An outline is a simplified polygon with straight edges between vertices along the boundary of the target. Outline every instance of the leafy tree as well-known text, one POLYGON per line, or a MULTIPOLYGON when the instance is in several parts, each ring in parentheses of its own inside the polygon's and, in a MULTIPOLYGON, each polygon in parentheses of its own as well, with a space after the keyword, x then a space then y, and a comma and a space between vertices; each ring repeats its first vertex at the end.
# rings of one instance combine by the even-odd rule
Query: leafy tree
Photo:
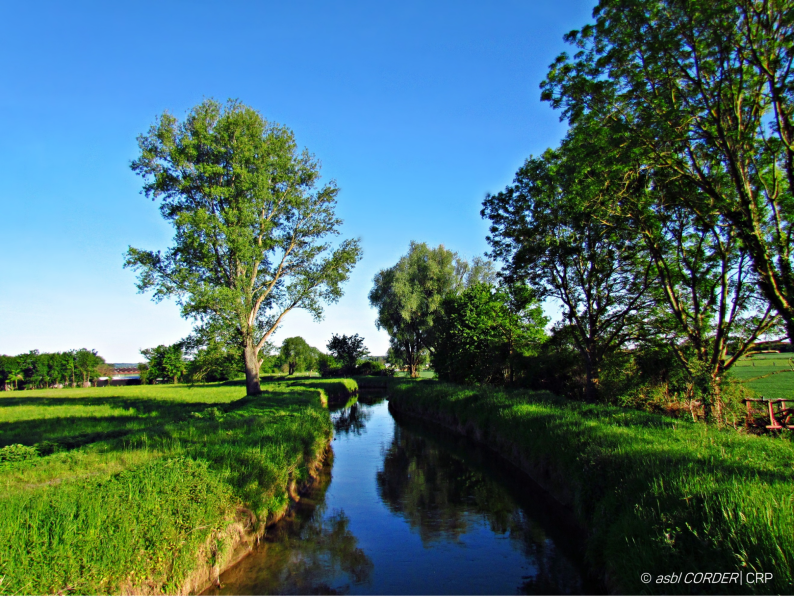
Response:
POLYGON ((378 310, 377 327, 385 329, 390 334, 390 344, 394 355, 409 368, 411 377, 418 377, 417 370, 427 352, 432 350, 434 341, 433 326, 442 302, 445 297, 479 281, 492 281, 494 276, 493 269, 488 261, 477 259, 470 265, 456 254, 442 246, 431 248, 426 244, 412 241, 407 255, 403 256, 394 267, 380 271, 374 278, 374 285, 369 295, 370 304, 378 310))
POLYGON ((640 338, 650 304, 647 294, 650 269, 641 245, 606 213, 601 196, 601 183, 596 170, 564 150, 548 150, 541 158, 529 158, 515 176, 514 184, 498 194, 485 197, 482 215, 492 221, 488 240, 492 247, 492 256, 505 262, 504 272, 507 283, 526 282, 541 298, 554 298, 562 303, 565 321, 572 325, 573 339, 584 363, 586 374, 584 396, 587 401, 597 401, 600 369, 607 355, 640 338))
POLYGON ((333 372, 341 367, 340 363, 332 354, 319 353, 317 364, 318 365, 318 369, 323 376, 327 376, 328 374, 333 372))
POLYGON ((104 359, 94 350, 80 349, 75 352, 74 357, 74 367, 79 373, 83 382, 83 386, 87 386, 92 379, 99 376, 98 368, 105 363, 104 359))
MULTIPOLYGON (((179 342, 186 360, 186 374, 188 379, 193 382, 207 381, 205 382, 225 381, 239 377, 239 374, 244 372, 244 360, 242 346, 239 336, 235 332, 225 329, 217 323, 212 321, 207 321, 199 326, 195 327, 193 333, 179 342)), ((271 346, 268 341, 264 346, 260 356, 265 352, 270 350, 271 346)))
POLYGON ((659 337, 665 340, 692 382, 698 383, 707 418, 714 406, 719 419, 722 408, 720 380, 737 361, 755 348, 759 337, 779 331, 779 317, 757 286, 748 253, 730 222, 718 213, 700 215, 686 208, 678 198, 682 195, 694 196, 700 193, 686 182, 648 182, 637 193, 621 198, 618 209, 631 216, 628 224, 639 233, 653 266, 651 291, 658 307, 652 327, 659 337))
POLYGON ((515 381, 515 374, 520 358, 528 354, 545 339, 544 328, 547 321, 538 302, 526 287, 496 288, 488 284, 478 283, 456 296, 450 296, 444 300, 441 313, 436 324, 436 345, 433 357, 433 366, 440 379, 461 383, 477 383, 502 384, 515 381))
POLYGON ((350 336, 333 334, 331 340, 327 343, 327 348, 331 355, 347 369, 351 369, 355 367, 359 359, 363 358, 369 354, 369 350, 364 345, 364 339, 357 334, 350 336))
POLYGON ((23 369, 21 366, 17 357, 2 355, 0 358, 0 381, 2 381, 4 389, 7 389, 12 386, 17 390, 17 382, 23 378, 23 369))
POLYGON ((288 364, 288 374, 291 375, 298 371, 304 371, 316 369, 319 356, 319 351, 313 348, 300 336, 283 339, 278 358, 279 364, 288 364))
POLYGON ((149 381, 149 367, 148 363, 138 363, 138 367, 140 379, 142 385, 146 385, 149 381))
POLYGON ((155 300, 175 296, 184 316, 212 322, 238 336, 244 356, 248 394, 260 393, 259 376, 263 346, 288 312, 301 307, 321 319, 324 303, 337 301, 352 268, 362 255, 358 240, 346 240, 333 251, 327 237, 337 235, 341 222, 334 214, 338 189, 334 182, 319 186, 319 163, 306 150, 299 152, 290 129, 267 121, 256 111, 234 100, 222 105, 211 99, 193 108, 183 123, 166 112, 138 141, 142 155, 131 164, 133 171, 145 178, 144 194, 160 203, 161 215, 175 227, 174 245, 164 253, 129 248, 125 265, 139 271, 138 290, 153 290, 155 300))
POLYGON ((179 377, 186 372, 186 365, 183 358, 182 345, 179 343, 168 346, 160 345, 154 348, 144 349, 140 352, 148 359, 148 366, 147 379, 153 382, 159 379, 172 379, 175 385, 178 381, 179 377))
POLYGON ((563 53, 551 67, 541 96, 563 110, 563 115, 573 126, 589 120, 633 140, 631 145, 613 147, 628 164, 640 148, 644 167, 656 170, 656 181, 685 181, 701 193, 677 198, 678 203, 699 215, 720 214, 734 229, 757 275, 757 285, 785 322, 789 338, 794 341, 794 273, 792 263, 794 216, 794 45, 794 4, 789 0, 714 0, 707 2, 686 2, 682 0, 602 0, 593 12, 597 22, 565 36, 578 50, 572 58, 563 53))

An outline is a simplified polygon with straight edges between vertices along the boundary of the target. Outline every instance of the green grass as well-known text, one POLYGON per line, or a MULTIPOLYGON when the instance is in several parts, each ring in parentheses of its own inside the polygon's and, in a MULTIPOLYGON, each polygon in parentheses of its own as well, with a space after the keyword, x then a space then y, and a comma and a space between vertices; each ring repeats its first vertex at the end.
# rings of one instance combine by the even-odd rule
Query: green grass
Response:
POLYGON ((246 398, 244 387, 229 385, 167 385, 12 392, 0 394, 0 540, 0 594, 57 594, 180 593, 190 591, 196 570, 228 560, 242 508, 255 519, 256 527, 284 511, 289 502, 289 487, 307 479, 311 462, 324 450, 332 431, 329 415, 321 403, 327 393, 313 382, 264 383, 262 397, 246 398))
POLYGON ((398 382, 389 396, 393 405, 435 418, 446 418, 484 431, 486 441, 537 473, 546 474, 546 485, 560 498, 568 500, 591 534, 587 542, 587 556, 593 567, 608 573, 612 586, 623 593, 790 593, 794 577, 794 451, 789 436, 754 436, 625 408, 568 402, 545 392, 507 392, 484 388, 469 388, 430 382, 398 382), (753 587, 665 585, 642 585, 640 574, 656 575, 695 572, 770 572, 775 576, 768 585, 753 587))
POLYGON ((731 374, 745 386, 760 396, 771 398, 789 398, 794 399, 794 371, 778 372, 787 369, 794 369, 794 365, 788 361, 794 360, 794 353, 781 353, 777 354, 758 354, 739 360, 731 370, 731 374))
MULTIPOLYGON (((418 379, 434 379, 436 376, 435 372, 431 370, 424 370, 419 372, 418 379)), ((398 371, 393 375, 398 378, 410 378, 408 371, 398 371)))

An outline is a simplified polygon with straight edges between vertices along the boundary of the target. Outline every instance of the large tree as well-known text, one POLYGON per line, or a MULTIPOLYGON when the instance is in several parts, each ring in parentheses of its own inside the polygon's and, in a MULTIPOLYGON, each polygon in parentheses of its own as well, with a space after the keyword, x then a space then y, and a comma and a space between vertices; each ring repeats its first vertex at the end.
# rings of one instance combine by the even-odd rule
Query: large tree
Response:
POLYGON ((399 361, 408 366, 411 377, 417 377, 419 365, 426 353, 433 348, 433 325, 445 297, 479 281, 491 282, 495 278, 490 262, 477 258, 470 264, 442 245, 432 249, 426 244, 412 241, 407 254, 401 258, 395 266, 380 271, 374 278, 374 285, 369 295, 370 304, 378 310, 376 325, 389 333, 392 353, 399 361))
POLYGON ((600 371, 607 356, 640 338, 649 303, 647 294, 650 268, 638 242, 613 222, 601 195, 603 185, 594 159, 589 165, 583 157, 562 147, 559 151, 548 150, 542 157, 528 159, 517 173, 513 184, 500 193, 486 197, 481 215, 492 221, 488 240, 492 247, 492 257, 503 260, 505 280, 511 283, 527 282, 541 298, 551 298, 562 302, 564 318, 571 326, 572 338, 583 360, 586 376, 584 398, 594 402, 599 396, 600 371))
POLYGON ((654 169, 658 178, 686 181, 702 193, 680 198, 680 203, 701 216, 718 213, 732 226, 753 267, 761 290, 786 323, 789 337, 794 342, 794 272, 792 268, 794 213, 794 6, 793 0, 711 0, 702 3, 689 0, 601 0, 594 12, 596 23, 570 33, 566 39, 579 49, 572 58, 563 53, 552 66, 543 87, 543 97, 564 110, 563 117, 575 125, 584 120, 597 120, 601 127, 618 130, 633 141, 624 150, 642 149, 644 166, 654 169))
POLYGON ((327 239, 337 234, 341 221, 334 215, 339 188, 332 182, 320 185, 319 163, 307 150, 299 151, 292 132, 286 127, 266 121, 259 112, 234 100, 222 105, 210 99, 193 108, 183 122, 165 112, 138 142, 142 154, 130 166, 145 179, 143 193, 160 203, 161 215, 175 227, 174 244, 163 253, 129 247, 125 265, 139 271, 138 290, 153 290, 155 300, 173 296, 181 306, 183 316, 216 323, 236 333, 244 353, 247 393, 260 393, 261 349, 289 311, 301 307, 320 320, 324 304, 337 301, 342 295, 342 286, 362 254, 358 240, 345 240, 334 250, 327 239))

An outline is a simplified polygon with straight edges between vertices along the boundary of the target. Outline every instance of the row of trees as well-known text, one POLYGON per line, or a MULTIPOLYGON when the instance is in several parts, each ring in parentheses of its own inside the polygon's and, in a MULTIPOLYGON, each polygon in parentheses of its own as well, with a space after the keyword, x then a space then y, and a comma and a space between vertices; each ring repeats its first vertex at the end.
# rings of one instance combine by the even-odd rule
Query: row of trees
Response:
POLYGON ((586 370, 585 399, 598 400, 603 366, 618 353, 667 348, 687 381, 699 390, 707 413, 720 407, 721 389, 727 370, 762 340, 784 335, 794 342, 794 273, 791 262, 794 190, 794 30, 791 1, 717 0, 711 2, 602 0, 594 11, 596 22, 565 37, 578 50, 573 57, 563 54, 551 65, 541 96, 560 110, 570 126, 562 145, 524 163, 511 187, 485 199, 482 215, 491 220, 491 257, 504 261, 504 281, 529 285, 540 298, 556 298, 564 307, 564 322, 558 327, 578 352, 586 370))
POLYGON ((557 385, 581 368, 583 385, 576 395, 595 402, 615 394, 615 380, 675 385, 700 399, 706 416, 720 411, 729 369, 762 342, 780 338, 794 340, 794 273, 791 256, 794 230, 794 7, 789 0, 717 0, 713 2, 602 0, 594 10, 595 23, 565 36, 577 53, 558 57, 542 85, 542 98, 561 110, 570 127, 559 147, 527 160, 505 191, 485 198, 481 216, 490 220, 490 257, 504 264, 497 281, 464 282, 455 271, 460 259, 444 249, 415 244, 397 265, 378 274, 369 300, 378 310, 378 324, 390 333, 392 350, 414 365, 420 352, 429 352, 441 378, 495 382, 514 381, 519 363, 529 384, 557 385), (560 302, 564 316, 543 343, 542 318, 531 307, 544 298, 560 302))
MULTIPOLYGON (((159 380, 171 381, 207 382, 226 381, 240 377, 245 368, 244 354, 239 344, 224 342, 217 338, 194 334, 174 345, 162 345, 140 351, 148 360, 138 365, 142 383, 153 383, 159 380)), ((327 345, 327 354, 310 345, 300 336, 285 338, 277 352, 269 343, 259 358, 262 373, 286 372, 289 376, 299 372, 316 371, 324 373, 336 372, 355 373, 357 366, 368 353, 361 337, 356 334, 351 336, 334 334, 327 345)), ((370 365, 368 370, 378 369, 370 365)))
POLYGON ((114 366, 106 364, 96 350, 81 349, 57 353, 41 353, 37 350, 15 356, 0 355, 0 388, 5 389, 34 389, 65 386, 89 385, 98 378, 112 376, 114 366))

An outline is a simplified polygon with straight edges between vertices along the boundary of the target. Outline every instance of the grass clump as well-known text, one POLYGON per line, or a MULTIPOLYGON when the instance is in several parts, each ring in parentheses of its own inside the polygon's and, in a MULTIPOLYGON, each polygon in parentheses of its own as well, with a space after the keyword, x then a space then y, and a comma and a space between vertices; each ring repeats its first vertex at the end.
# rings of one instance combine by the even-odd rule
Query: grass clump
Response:
POLYGON ((568 502, 591 533, 587 541, 587 557, 595 567, 606 572, 612 585, 623 593, 788 593, 794 580, 794 450, 789 439, 758 437, 631 409, 566 401, 547 392, 511 392, 486 388, 470 388, 430 382, 406 382, 395 385, 389 397, 394 407, 479 430, 487 442, 542 477, 553 493, 568 502), (683 572, 739 572, 773 573, 770 583, 752 588, 727 585, 643 584, 639 577, 644 572, 655 576, 683 572))
POLYGON ((194 574, 223 564, 228 559, 244 525, 255 530, 285 511, 295 487, 308 479, 312 464, 323 452, 332 433, 331 419, 321 403, 322 390, 273 383, 263 386, 263 396, 245 397, 244 387, 221 385, 194 386, 171 385, 32 391, 0 394, 0 537, 7 542, 0 546, 0 594, 49 594, 188 593, 202 582, 194 574))

